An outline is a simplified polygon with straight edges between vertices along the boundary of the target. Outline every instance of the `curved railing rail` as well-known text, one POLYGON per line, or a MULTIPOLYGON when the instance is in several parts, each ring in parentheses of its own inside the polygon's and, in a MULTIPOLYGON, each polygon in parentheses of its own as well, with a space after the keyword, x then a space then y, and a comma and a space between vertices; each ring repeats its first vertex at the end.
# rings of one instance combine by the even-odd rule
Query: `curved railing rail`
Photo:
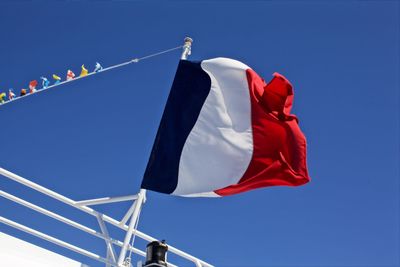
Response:
MULTIPOLYGON (((135 207, 137 196, 110 197, 98 199, 81 201, 75 201, 18 175, 4 169, 0 167, 0 175, 5 177, 39 192, 72 207, 82 211, 96 218, 99 224, 100 231, 90 228, 72 220, 13 195, 0 189, 0 196, 25 207, 75 228, 104 240, 106 245, 107 251, 106 257, 101 256, 36 230, 6 218, 0 216, 0 222, 7 225, 48 241, 65 248, 103 263, 108 267, 113 266, 117 267, 130 266, 125 263, 118 265, 117 260, 118 258, 114 250, 114 246, 124 247, 126 243, 110 237, 105 222, 117 227, 124 231, 129 231, 129 226, 125 224, 131 217, 135 207), (89 205, 102 204, 123 201, 129 201, 133 199, 133 204, 120 222, 87 206, 89 205)), ((212 267, 214 266, 201 260, 168 244, 168 251, 191 262, 197 267, 212 267)), ((135 230, 134 235, 149 242, 158 240, 138 230, 135 230)), ((128 244, 126 249, 145 258, 145 252, 128 244)), ((177 267, 177 265, 168 262, 168 266, 177 267)))

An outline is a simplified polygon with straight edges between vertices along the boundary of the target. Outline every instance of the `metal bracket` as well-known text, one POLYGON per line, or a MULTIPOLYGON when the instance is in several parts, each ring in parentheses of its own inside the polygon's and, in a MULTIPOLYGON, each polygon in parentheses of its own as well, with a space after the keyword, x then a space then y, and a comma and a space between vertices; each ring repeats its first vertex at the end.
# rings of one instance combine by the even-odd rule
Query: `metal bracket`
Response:
POLYGON ((88 206, 93 205, 106 204, 111 203, 128 201, 137 199, 138 197, 138 195, 127 195, 129 196, 110 197, 108 197, 93 199, 78 201, 75 202, 75 205, 80 206, 88 206))

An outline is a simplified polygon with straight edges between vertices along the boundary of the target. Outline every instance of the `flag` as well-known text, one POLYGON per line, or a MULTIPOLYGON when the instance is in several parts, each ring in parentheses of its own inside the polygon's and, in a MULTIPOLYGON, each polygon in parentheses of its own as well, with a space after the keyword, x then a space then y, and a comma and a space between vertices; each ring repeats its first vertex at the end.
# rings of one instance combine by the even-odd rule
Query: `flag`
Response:
POLYGON ((75 74, 70 70, 68 70, 67 73, 66 80, 68 81, 72 80, 75 76, 75 74))
POLYGON ((9 99, 10 100, 14 99, 16 95, 15 94, 13 91, 12 87, 11 89, 9 89, 8 97, 9 99))
POLYGON ((44 89, 48 87, 50 83, 50 81, 45 77, 41 77, 42 81, 42 88, 44 88, 44 89))
POLYGON ((6 98, 6 93, 2 92, 1 94, 0 92, 0 103, 4 103, 6 98))
POLYGON ((103 70, 103 68, 99 62, 96 62, 94 72, 99 72, 103 70))
POLYGON ((81 67, 81 70, 80 77, 87 76, 88 75, 88 71, 83 64, 81 67))
POLYGON ((215 197, 235 194, 262 187, 285 185, 294 186, 305 184, 310 180, 306 164, 306 140, 298 125, 298 118, 290 113, 293 100, 292 84, 282 75, 274 72, 272 80, 268 84, 249 67, 236 60, 224 58, 216 58, 199 62, 180 61, 155 140, 142 182, 142 188, 173 195, 215 197))
POLYGON ((60 77, 55 74, 52 75, 52 76, 55 81, 54 85, 56 85, 60 83, 61 79, 60 77))
POLYGON ((31 89, 35 89, 38 83, 36 80, 32 80, 29 84, 29 88, 31 89))
POLYGON ((36 80, 34 80, 30 82, 29 85, 30 93, 32 93, 36 91, 36 87, 38 83, 36 80))

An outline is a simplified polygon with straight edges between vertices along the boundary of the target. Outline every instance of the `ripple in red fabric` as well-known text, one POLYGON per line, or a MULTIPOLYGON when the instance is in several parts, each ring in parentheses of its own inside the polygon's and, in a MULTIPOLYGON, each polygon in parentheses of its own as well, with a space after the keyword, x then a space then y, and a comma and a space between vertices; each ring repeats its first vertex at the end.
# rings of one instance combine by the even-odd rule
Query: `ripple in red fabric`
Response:
POLYGON ((268 84, 252 70, 248 69, 246 72, 250 92, 251 104, 251 113, 253 136, 253 155, 248 167, 241 179, 239 183, 215 191, 216 194, 223 196, 245 192, 254 189, 263 187, 284 185, 289 186, 297 186, 302 185, 310 181, 307 169, 306 156, 306 139, 299 126, 297 117, 290 113, 293 102, 293 88, 290 82, 283 76, 277 73, 273 74, 273 78, 268 84))

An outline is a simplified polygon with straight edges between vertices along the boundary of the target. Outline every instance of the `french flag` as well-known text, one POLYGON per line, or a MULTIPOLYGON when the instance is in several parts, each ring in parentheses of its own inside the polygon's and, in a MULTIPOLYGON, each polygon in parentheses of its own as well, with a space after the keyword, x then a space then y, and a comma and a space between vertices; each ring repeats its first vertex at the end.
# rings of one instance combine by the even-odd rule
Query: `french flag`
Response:
POLYGON ((288 186, 295 186, 306 184, 309 180, 306 162, 306 140, 298 125, 298 118, 290 113, 293 100, 293 89, 289 81, 282 75, 274 72, 272 80, 268 84, 248 66, 236 60, 225 58, 216 58, 198 62, 180 61, 159 127, 142 183, 142 188, 168 194, 192 197, 218 197, 240 193, 262 187, 283 185, 288 186))

